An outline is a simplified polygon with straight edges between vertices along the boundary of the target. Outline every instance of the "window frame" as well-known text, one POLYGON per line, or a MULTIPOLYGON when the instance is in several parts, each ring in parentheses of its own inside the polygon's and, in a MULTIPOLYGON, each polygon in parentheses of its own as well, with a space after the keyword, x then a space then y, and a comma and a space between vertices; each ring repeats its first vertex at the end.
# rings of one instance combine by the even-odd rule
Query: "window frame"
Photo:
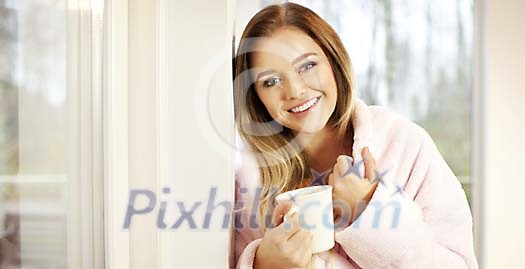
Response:
POLYGON ((67 154, 68 158, 67 169, 67 268, 104 268, 104 239, 103 158, 103 123, 102 114, 103 110, 102 101, 103 44, 104 32, 103 0, 66 0, 67 22, 67 51, 66 55, 67 61, 67 121, 68 131, 67 154))

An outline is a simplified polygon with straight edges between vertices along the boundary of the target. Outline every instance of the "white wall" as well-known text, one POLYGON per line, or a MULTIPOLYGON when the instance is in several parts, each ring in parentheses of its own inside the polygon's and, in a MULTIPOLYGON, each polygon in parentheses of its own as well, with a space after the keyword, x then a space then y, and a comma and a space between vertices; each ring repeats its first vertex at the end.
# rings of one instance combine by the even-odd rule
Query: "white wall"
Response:
MULTIPOLYGON (((129 107, 128 114, 129 123, 128 128, 128 156, 129 188, 153 191, 158 198, 161 192, 158 186, 159 179, 158 174, 159 150, 158 145, 159 141, 158 112, 157 98, 158 94, 158 64, 157 53, 158 39, 157 30, 158 26, 157 18, 158 1, 128 1, 129 52, 128 59, 129 80, 128 84, 129 98, 128 103, 129 107)), ((137 216, 132 218, 131 227, 129 236, 130 268, 160 268, 158 259, 159 243, 157 237, 156 216, 159 206, 158 200, 152 213, 137 216)), ((143 208, 147 206, 148 200, 142 198, 142 204, 136 203, 136 208, 143 208)))
POLYGON ((484 235, 483 240, 484 248, 482 260, 485 268, 523 268, 523 259, 525 251, 525 183, 524 163, 525 144, 524 140, 525 130, 525 19, 525 0, 485 0, 485 53, 484 78, 486 83, 485 108, 485 171, 486 176, 484 190, 484 235))
MULTIPOLYGON (((233 206, 234 181, 232 148, 227 147, 218 152, 215 147, 218 143, 210 142, 210 138, 216 137, 215 128, 226 141, 233 142, 233 119, 231 62, 234 9, 234 0, 203 1, 140 0, 129 2, 129 135, 129 186, 133 189, 143 189, 155 192, 157 201, 153 212, 134 217, 131 222, 129 249, 129 268, 228 268, 230 257, 230 229, 221 227, 226 208, 219 206, 213 212, 210 229, 203 228, 210 190, 217 185, 217 192, 213 205, 228 201, 233 206), (170 229, 182 215, 177 202, 183 203, 187 211, 196 203, 202 203, 192 215, 197 228, 191 228, 187 219, 176 229, 170 229), (165 216, 166 229, 158 229, 157 219, 162 201, 166 203, 165 216), (198 86, 205 80, 211 80, 201 93, 198 86), (217 67, 204 74, 205 70, 216 63, 217 67), (169 187, 171 191, 167 194, 162 192, 162 187, 169 187), (198 121, 209 117, 212 121, 198 121), (202 109, 196 109, 200 103, 202 109)), ((136 208, 145 208, 148 200, 143 198, 136 208)))
MULTIPOLYGON (((233 163, 233 153, 226 149, 220 153, 215 150, 216 143, 210 143, 209 138, 216 135, 214 127, 218 129, 223 137, 231 142, 233 141, 233 119, 231 57, 233 26, 233 1, 225 0, 210 1, 202 0, 193 1, 167 1, 164 25, 165 52, 162 56, 165 79, 165 88, 162 107, 161 123, 166 144, 161 149, 166 151, 165 160, 166 164, 165 177, 173 183, 172 197, 187 202, 188 207, 199 200, 203 203, 194 215, 197 227, 202 228, 210 191, 213 186, 218 186, 215 202, 230 201, 233 205, 233 186, 234 182, 233 163), (196 95, 200 92, 198 86, 206 80, 210 80, 211 84, 205 86, 204 95, 196 95), (219 69, 211 69, 209 73, 203 73, 214 64, 216 58, 219 69), (213 118, 213 122, 199 122, 199 119, 209 119, 213 118), (203 127, 214 129, 208 133, 203 127), (197 109, 197 104, 204 105, 197 109)), ((228 268, 230 231, 220 229, 224 212, 224 208, 218 207, 213 213, 210 229, 189 230, 188 225, 183 225, 177 233, 172 234, 174 239, 173 268, 228 268)))

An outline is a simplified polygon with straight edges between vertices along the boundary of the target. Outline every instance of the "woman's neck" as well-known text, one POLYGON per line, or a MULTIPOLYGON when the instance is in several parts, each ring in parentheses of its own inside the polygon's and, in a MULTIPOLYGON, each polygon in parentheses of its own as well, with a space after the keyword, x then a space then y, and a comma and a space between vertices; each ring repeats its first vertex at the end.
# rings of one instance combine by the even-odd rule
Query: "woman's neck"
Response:
POLYGON ((337 129, 326 127, 314 134, 301 134, 300 143, 303 143, 305 152, 309 158, 309 164, 310 168, 318 172, 323 172, 332 168, 335 164, 338 156, 343 154, 347 155, 351 154, 353 143, 353 131, 345 137, 339 137, 337 134, 337 129))

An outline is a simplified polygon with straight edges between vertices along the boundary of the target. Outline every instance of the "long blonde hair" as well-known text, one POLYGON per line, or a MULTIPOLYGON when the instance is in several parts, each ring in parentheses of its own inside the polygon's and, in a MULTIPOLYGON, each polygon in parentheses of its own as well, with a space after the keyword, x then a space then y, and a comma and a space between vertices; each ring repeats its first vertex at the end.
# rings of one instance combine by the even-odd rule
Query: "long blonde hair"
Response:
POLYGON ((259 211, 261 220, 267 225, 269 211, 273 197, 280 193, 309 185, 312 176, 308 164, 308 156, 303 152, 301 147, 295 140, 291 130, 274 122, 273 124, 260 124, 274 121, 256 94, 250 79, 242 76, 249 68, 249 53, 253 44, 249 38, 268 37, 277 30, 286 26, 292 26, 302 31, 315 41, 320 47, 329 60, 337 86, 337 100, 335 109, 328 122, 332 127, 336 129, 339 136, 345 137, 351 128, 351 117, 353 106, 353 96, 354 82, 350 58, 339 37, 329 24, 310 9, 294 3, 285 3, 278 5, 271 5, 261 10, 249 21, 242 35, 234 62, 234 88, 235 122, 241 136, 255 153, 255 157, 259 167, 262 183, 262 187, 259 211))

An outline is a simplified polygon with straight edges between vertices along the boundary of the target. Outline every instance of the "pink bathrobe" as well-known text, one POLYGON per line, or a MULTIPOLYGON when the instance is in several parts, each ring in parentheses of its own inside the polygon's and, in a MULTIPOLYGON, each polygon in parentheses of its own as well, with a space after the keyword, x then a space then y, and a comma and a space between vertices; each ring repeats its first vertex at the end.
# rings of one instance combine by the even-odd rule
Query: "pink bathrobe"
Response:
MULTIPOLYGON (((388 171, 383 177, 383 183, 379 184, 367 208, 353 224, 335 233, 336 244, 330 255, 329 251, 319 254, 316 260, 317 268, 466 268, 478 268, 473 246, 472 219, 465 194, 459 182, 440 154, 431 138, 424 129, 398 115, 378 106, 369 106, 360 100, 355 98, 355 108, 352 120, 354 130, 354 144, 351 152, 356 162, 362 161, 361 151, 363 147, 368 146, 380 172, 388 171)), ((236 196, 237 204, 245 207, 236 217, 235 240, 235 264, 239 269, 253 268, 255 254, 264 234, 262 227, 255 229, 250 221, 250 212, 259 212, 253 206, 257 198, 257 190, 260 186, 260 175, 253 159, 238 159, 236 170, 236 196)), ((364 166, 360 165, 360 171, 362 178, 364 174, 364 166)))

